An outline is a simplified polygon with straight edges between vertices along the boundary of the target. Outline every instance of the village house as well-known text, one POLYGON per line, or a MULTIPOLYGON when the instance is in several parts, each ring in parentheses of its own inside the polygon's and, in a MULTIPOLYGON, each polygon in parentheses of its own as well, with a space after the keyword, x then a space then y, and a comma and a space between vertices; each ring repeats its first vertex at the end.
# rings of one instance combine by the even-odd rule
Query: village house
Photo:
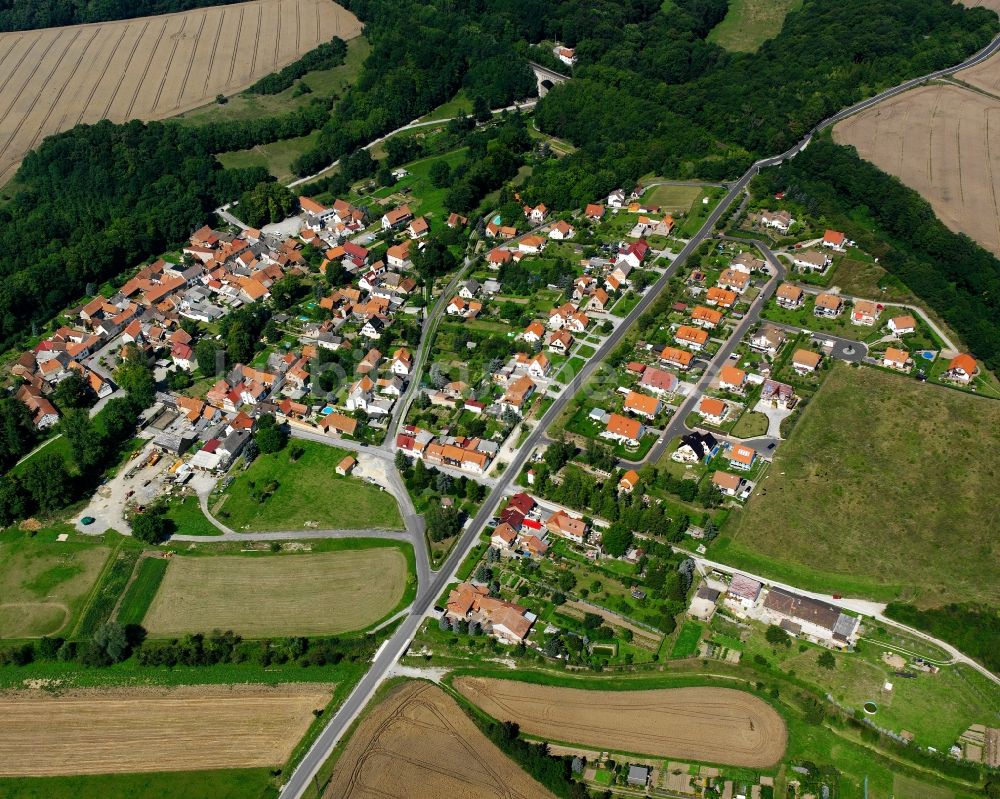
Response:
POLYGON ((736 292, 738 295, 742 295, 751 284, 751 279, 750 274, 732 269, 726 269, 720 275, 717 281, 718 287, 736 292))
POLYGON ((413 219, 409 224, 406 231, 411 240, 420 238, 427 235, 429 231, 429 224, 423 216, 413 219))
POLYGON ((548 210, 544 204, 539 204, 533 208, 526 206, 523 209, 525 217, 531 222, 537 225, 542 224, 547 216, 548 210))
POLYGON ((908 352, 904 350, 892 347, 888 347, 882 357, 882 365, 886 367, 901 371, 906 371, 911 363, 908 352))
POLYGON ((446 223, 449 228, 454 229, 461 229, 468 225, 468 218, 460 215, 458 213, 452 212, 449 216, 446 223))
POLYGON ((544 238, 534 234, 530 234, 519 241, 518 246, 520 253, 535 254, 540 252, 544 249, 546 242, 544 238))
POLYGON ((546 378, 549 374, 551 370, 551 364, 547 356, 543 353, 539 352, 530 361, 527 372, 530 377, 540 380, 546 378))
POLYGON ((513 528, 510 524, 502 523, 496 527, 491 536, 490 541, 491 545, 502 550, 508 550, 513 548, 518 536, 518 531, 513 528))
POLYGON ((802 307, 805 302, 805 298, 804 291, 799 287, 791 283, 782 283, 778 288, 775 295, 777 304, 783 308, 792 309, 796 309, 802 307))
POLYGON ((638 446, 645 432, 644 427, 639 421, 622 416, 616 413, 611 413, 606 424, 606 429, 600 433, 601 437, 633 447, 638 446))
POLYGON ((783 210, 776 212, 765 210, 760 213, 760 221, 763 226, 774 229, 783 234, 788 232, 788 230, 795 221, 787 210, 783 210))
POLYGON ((712 481, 713 485, 725 496, 732 497, 737 497, 745 483, 744 479, 738 475, 726 472, 716 471, 713 476, 712 481))
POLYGON ((666 346, 660 354, 660 358, 663 363, 669 366, 672 366, 681 370, 688 370, 694 355, 691 352, 677 348, 666 346))
POLYGON ((742 444, 736 444, 731 447, 728 453, 728 460, 731 467, 742 470, 748 471, 752 468, 756 461, 757 455, 756 451, 752 448, 742 444))
POLYGON ((652 420, 660 411, 662 404, 659 399, 633 391, 628 391, 623 404, 623 410, 652 420))
POLYGON ((720 399, 709 397, 704 397, 700 402, 698 406, 697 412, 706 423, 711 425, 718 426, 722 424, 728 415, 729 409, 727 403, 720 399))
MULTIPOLYGON (((545 334, 545 328, 540 321, 532 321, 518 337, 520 339, 529 343, 535 343, 541 340, 545 334)), ((550 327, 552 324, 552 316, 550 316, 550 327)), ((560 325, 561 328, 561 320, 560 325)))
POLYGON ((622 189, 616 189, 609 194, 606 199, 606 205, 611 208, 617 211, 626 207, 628 203, 629 199, 622 189))
POLYGON ((753 272, 763 270, 765 263, 763 260, 754 256, 751 252, 747 251, 740 254, 729 263, 732 270, 750 274, 753 272))
POLYGON ((462 583, 450 592, 445 611, 449 618, 480 624, 484 632, 510 644, 524 643, 537 617, 522 606, 489 596, 488 588, 467 583, 462 583))
POLYGON ((769 404, 775 408, 787 409, 794 403, 794 390, 790 385, 769 379, 764 381, 762 388, 760 400, 762 403, 769 404))
POLYGON ((702 462, 707 462, 713 458, 718 451, 719 443, 712 434, 698 431, 681 436, 681 442, 675 452, 671 454, 671 459, 677 462, 691 464, 702 462))
POLYGON ((411 354, 407 348, 398 348, 393 354, 390 366, 391 373, 404 377, 409 376, 413 366, 411 354))
POLYGON ((734 366, 726 365, 721 368, 719 375, 719 390, 740 394, 744 392, 747 380, 747 375, 745 371, 734 366))
POLYGON ((403 269, 413 267, 409 257, 412 241, 408 240, 400 244, 389 247, 386 253, 387 257, 387 262, 390 267, 403 269))
POLYGON ((859 299, 854 301, 854 303, 851 314, 851 322, 856 325, 863 326, 874 326, 883 309, 883 306, 872 301, 859 299))
POLYGON ((762 590, 762 586, 760 582, 744 575, 738 573, 733 575, 724 600, 724 604, 739 615, 744 615, 756 606, 762 590))
POLYGON ((792 359, 792 365, 794 370, 800 374, 815 372, 821 362, 822 358, 821 354, 813 351, 799 348, 794 352, 792 359))
POLYGON ((813 314, 819 317, 835 318, 839 316, 844 307, 844 303, 841 297, 835 294, 827 293, 822 293, 816 296, 813 314))
POLYGON ((594 222, 600 222, 605 212, 605 208, 603 204, 599 203, 591 203, 586 206, 584 213, 586 218, 594 222))
POLYGON ((603 288, 597 287, 585 305, 585 310, 592 311, 603 312, 606 308, 609 302, 610 298, 607 292, 603 288))
POLYGON ((710 306, 717 306, 725 308, 732 308, 738 300, 739 295, 734 291, 716 286, 707 289, 705 303, 710 306))
POLYGON ((476 317, 482 309, 482 303, 475 301, 467 301, 460 296, 456 295, 449 303, 445 310, 447 314, 453 316, 460 316, 464 318, 471 319, 476 317))
POLYGON ((508 263, 512 261, 512 253, 509 249, 503 248, 495 248, 488 253, 486 259, 489 266, 494 269, 499 269, 501 265, 508 263))
POLYGON ((343 458, 338 464, 336 468, 336 473, 341 476, 348 476, 354 469, 357 464, 357 460, 352 456, 348 455, 343 458))
POLYGON ((574 66, 577 61, 577 57, 575 52, 575 48, 569 48, 562 46, 555 46, 554 51, 555 55, 560 61, 568 66, 574 66))
POLYGON ((979 371, 978 366, 975 360, 971 355, 963 353, 952 358, 948 365, 948 369, 941 375, 942 379, 952 381, 960 384, 967 385, 979 371))
POLYGON ((722 312, 703 306, 696 306, 691 313, 692 322, 699 327, 707 329, 714 329, 721 321, 723 317, 722 312))
POLYGON ((815 272, 822 272, 833 262, 829 255, 815 250, 804 250, 793 253, 793 265, 804 271, 815 272))
POLYGON ((703 349, 707 343, 710 335, 704 330, 686 325, 681 325, 676 331, 674 335, 674 341, 697 352, 703 349))
POLYGON ((888 327, 896 336, 900 336, 914 333, 916 329, 916 321, 914 316, 908 314, 894 317, 889 320, 888 327))
POLYGON ((413 216, 408 205, 403 205, 384 214, 381 219, 381 225, 383 230, 389 230, 398 228, 409 223, 413 216))
POLYGON ((522 375, 508 387, 500 403, 503 408, 512 410, 520 414, 524 406, 534 393, 536 389, 536 385, 528 375, 522 375))
POLYGON ((475 298, 481 289, 481 285, 476 279, 469 279, 460 284, 458 295, 464 299, 471 300, 475 298))
POLYGON ((679 380, 673 373, 653 367, 647 367, 642 370, 642 375, 638 383, 639 387, 659 395, 671 394, 676 390, 679 384, 679 380))
POLYGON ((842 253, 846 247, 846 237, 843 232, 827 229, 824 234, 821 243, 822 246, 842 253))
POLYGON ((639 483, 640 479, 639 473, 634 470, 630 469, 623 474, 618 483, 619 491, 625 493, 631 493, 639 483))
MULTIPOLYGON (((574 342, 573 336, 564 330, 551 332, 548 336, 546 345, 549 351, 563 355, 568 354, 574 342)), ((534 324, 541 328, 541 323, 535 322, 534 324)))
POLYGON ((549 532, 579 544, 583 544, 587 539, 587 525, 582 519, 571 516, 565 511, 560 509, 555 512, 546 520, 545 527, 549 532))
POLYGON ((781 627, 793 635, 800 636, 824 645, 842 649, 849 648, 856 640, 861 623, 857 617, 843 613, 840 608, 820 600, 795 594, 780 588, 769 588, 763 603, 766 621, 781 627))

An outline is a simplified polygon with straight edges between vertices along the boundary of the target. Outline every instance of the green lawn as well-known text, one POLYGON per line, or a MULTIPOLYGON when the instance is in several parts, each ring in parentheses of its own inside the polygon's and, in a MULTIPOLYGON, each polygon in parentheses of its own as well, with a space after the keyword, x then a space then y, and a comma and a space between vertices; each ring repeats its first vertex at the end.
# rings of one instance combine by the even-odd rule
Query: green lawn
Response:
POLYGON ((140 563, 134 579, 123 597, 116 616, 118 622, 125 625, 141 623, 165 575, 169 562, 166 558, 154 557, 146 557, 140 563))
POLYGON ((762 436, 766 434, 768 429, 768 419, 764 414, 750 411, 745 411, 731 430, 732 435, 741 438, 752 438, 762 436))
POLYGON ((699 643, 703 630, 702 626, 690 620, 686 620, 673 646, 671 653, 671 658, 685 658, 690 657, 697 652, 699 643))
POLYGON ((289 138, 243 150, 220 153, 216 158, 226 169, 234 169, 254 167, 263 167, 280 182, 287 183, 296 176, 290 167, 293 161, 316 144, 319 135, 318 130, 304 136, 289 138))
POLYGON ((408 187, 413 193, 408 196, 402 195, 398 197, 399 202, 407 202, 416 214, 437 218, 439 222, 443 222, 444 200, 449 188, 435 188, 430 181, 429 173, 435 163, 443 160, 453 168, 465 159, 467 148, 462 148, 441 155, 425 158, 405 165, 404 168, 410 173, 388 190, 386 194, 396 194, 408 187))
POLYGON ((343 477, 336 474, 336 466, 349 452, 315 442, 294 442, 279 453, 259 456, 247 471, 240 473, 223 495, 214 512, 222 522, 236 530, 295 530, 315 527, 321 529, 402 529, 402 523, 395 499, 388 493, 355 477, 343 477), (304 452, 296 462, 290 462, 291 446, 301 446, 304 452), (259 501, 250 495, 255 491, 265 491, 274 488, 269 498, 259 501))
POLYGON ((462 89, 450 100, 437 107, 435 110, 420 118, 420 121, 444 120, 463 115, 470 115, 472 112, 472 102, 462 89))
POLYGON ((60 633, 68 635, 98 580, 112 550, 111 543, 105 543, 106 535, 94 539, 71 532, 69 526, 61 526, 30 535, 14 529, 0 535, 0 638, 17 638, 38 637, 60 633), (62 542, 56 540, 57 534, 69 532, 69 540, 62 542))
POLYGON ((1000 468, 991 455, 1000 443, 1000 403, 918 382, 885 371, 836 366, 804 411, 790 439, 777 451, 765 490, 754 495, 745 511, 734 515, 712 552, 726 561, 785 579, 804 588, 914 601, 924 607, 954 601, 997 603, 994 583, 983 576, 1000 573, 1000 549, 996 546, 997 512, 993 497, 1000 468))
POLYGON ((210 536, 221 535, 221 531, 213 525, 205 516, 201 509, 197 496, 193 495, 188 495, 180 499, 172 499, 166 505, 166 517, 172 521, 175 528, 173 532, 186 535, 199 535, 210 536))
POLYGON ((270 780, 268 769, 254 769, 148 773, 34 778, 0 778, 0 795, 7 799, 104 799, 111 796, 117 799, 161 799, 165 797, 184 797, 188 799, 257 799, 264 796, 270 780))
POLYGON ((778 34, 788 13, 799 8, 802 4, 802 0, 730 0, 726 17, 709 33, 708 40, 730 51, 745 52, 756 51, 762 43, 778 34))
POLYGON ((659 206, 664 212, 675 213, 681 212, 688 213, 695 202, 701 197, 702 189, 696 186, 660 185, 654 187, 643 194, 642 199, 644 203, 659 206))

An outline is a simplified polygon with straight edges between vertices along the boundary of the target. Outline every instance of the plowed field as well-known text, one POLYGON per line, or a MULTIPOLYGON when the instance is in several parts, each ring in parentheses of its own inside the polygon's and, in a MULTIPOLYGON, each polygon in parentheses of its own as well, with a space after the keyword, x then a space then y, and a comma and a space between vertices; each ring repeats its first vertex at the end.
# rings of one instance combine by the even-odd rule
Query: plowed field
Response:
POLYGON ((337 763, 323 799, 531 799, 552 799, 552 794, 524 773, 484 736, 451 698, 435 685, 413 681, 398 687, 364 719, 352 736, 337 763))
POLYGON ((313 721, 312 710, 325 707, 332 694, 332 686, 319 684, 290 684, 274 687, 255 685, 99 690, 79 690, 57 697, 40 691, 0 692, 0 776, 41 776, 262 767, 282 764, 313 721))
POLYGON ((131 119, 162 119, 199 106, 217 96, 242 90, 261 77, 298 59, 301 55, 336 35, 346 40, 359 35, 363 26, 353 14, 329 0, 255 0, 244 3, 124 21, 0 34, 0 185, 11 177, 21 159, 47 135, 105 118, 119 123, 131 119))
POLYGON ((455 680, 455 687, 472 702, 498 721, 515 721, 526 734, 557 741, 638 754, 699 760, 748 767, 766 767, 778 762, 786 749, 787 733, 784 721, 772 707, 750 693, 724 688, 698 687, 640 691, 597 691, 537 685, 513 681, 465 677, 455 680))

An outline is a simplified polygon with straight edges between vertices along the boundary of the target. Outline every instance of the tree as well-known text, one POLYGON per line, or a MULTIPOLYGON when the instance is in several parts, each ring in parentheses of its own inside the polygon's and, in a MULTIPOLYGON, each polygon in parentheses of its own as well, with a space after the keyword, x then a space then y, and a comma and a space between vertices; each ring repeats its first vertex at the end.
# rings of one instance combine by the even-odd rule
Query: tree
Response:
POLYGON ((130 522, 134 538, 149 544, 158 544, 169 535, 169 522, 162 508, 151 508, 143 512, 135 515, 130 522))
POLYGON ((115 371, 114 376, 118 385, 126 391, 131 399, 141 408, 146 408, 153 404, 155 397, 155 382, 151 371, 146 363, 142 354, 138 349, 131 347, 123 347, 123 359, 115 371))
POLYGON ((477 122, 484 122, 489 121, 492 117, 491 111, 488 100, 482 95, 476 95, 473 99, 473 116, 477 122))
POLYGON ((95 630, 83 653, 81 658, 86 665, 104 666, 119 662, 127 658, 129 653, 129 642, 124 626, 114 620, 104 623, 95 630))
POLYGON ((71 457, 81 473, 86 472, 99 464, 105 453, 105 443, 100 432, 96 429, 85 410, 72 410, 65 413, 60 422, 60 429, 70 444, 71 457))
POLYGON ((245 222, 254 227, 260 227, 266 224, 280 221, 292 215, 298 209, 298 201, 295 195, 281 183, 273 181, 259 183, 241 195, 237 211, 245 222))
POLYGON ((766 629, 765 637, 768 642, 774 645, 783 645, 787 647, 791 646, 791 639, 788 633, 778 625, 771 625, 766 629))
POLYGON ((305 288, 300 277, 296 275, 289 275, 274 283, 270 288, 271 298, 275 307, 282 310, 286 310, 289 308, 305 294, 305 288))
POLYGON ((620 522, 614 522, 602 535, 602 547, 608 554, 614 557, 620 557, 624 555, 632 545, 634 536, 633 532, 620 522))
POLYGON ((455 507, 443 507, 439 505, 432 505, 425 515, 428 533, 432 541, 440 541, 455 536, 460 532, 462 527, 461 516, 455 507))
POLYGON ((36 439, 38 434, 26 405, 12 397, 0 398, 0 471, 5 470, 14 464, 24 454, 30 450, 36 439))
POLYGON ((43 513, 50 513, 65 506, 70 499, 72 482, 64 457, 43 451, 26 463, 20 474, 20 484, 34 505, 43 513))
POLYGON ((836 665, 836 661, 833 654, 829 651, 824 651, 818 655, 818 663, 820 667, 830 670, 834 669, 836 665))
POLYGON ((451 176, 451 168, 446 160, 442 159, 436 161, 431 167, 428 174, 431 184, 437 188, 445 188, 450 184, 451 176))
POLYGON ((19 480, 13 474, 0 475, 0 526, 7 526, 26 515, 26 507, 27 498, 19 480))
POLYGON ((76 409, 90 407, 96 399, 86 382, 75 370, 57 384, 52 396, 54 403, 64 412, 70 409, 76 409))
POLYGON ((209 338, 202 338, 195 347, 195 355, 199 371, 205 376, 215 376, 225 370, 225 352, 216 340, 209 338))
POLYGON ((242 318, 236 318, 230 326, 226 338, 226 349, 234 362, 244 364, 252 360, 254 352, 254 337, 246 321, 242 318))
POLYGON ((167 373, 167 382, 172 391, 180 391, 192 386, 193 380, 190 373, 182 369, 174 368, 167 373))
POLYGON ((263 414, 258 421, 258 427, 254 435, 254 439, 261 453, 266 454, 273 454, 283 449, 288 442, 288 431, 282 426, 277 424, 274 416, 270 414, 263 414))
POLYGON ((456 258, 439 237, 433 235, 427 238, 425 246, 411 255, 411 259, 417 272, 427 284, 431 283, 435 277, 451 272, 457 265, 456 258))
POLYGON ((397 450, 394 456, 394 464, 396 469, 400 472, 407 471, 410 465, 409 459, 402 450, 397 450))

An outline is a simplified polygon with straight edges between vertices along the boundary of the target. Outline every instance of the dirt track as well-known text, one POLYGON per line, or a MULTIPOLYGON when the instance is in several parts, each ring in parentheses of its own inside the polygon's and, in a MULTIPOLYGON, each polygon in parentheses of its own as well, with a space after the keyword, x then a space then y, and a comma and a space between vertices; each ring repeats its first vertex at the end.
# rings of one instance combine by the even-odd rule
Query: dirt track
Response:
POLYGON ((785 724, 776 711, 760 699, 746 692, 724 688, 697 687, 641 691, 597 691, 535 685, 515 681, 465 677, 455 680, 456 689, 496 720, 516 722, 529 735, 570 743, 637 754, 699 760, 745 767, 767 767, 777 762, 786 750, 787 734, 785 724))
MULTIPOLYGON (((833 135, 836 142, 855 146, 860 154, 923 195, 931 204, 938 217, 952 230, 965 233, 995 254, 1000 255, 1000 143, 1000 100, 954 85, 934 84, 914 89, 836 124, 833 135)), ((959 80, 986 85, 994 80, 1000 85, 1000 60, 994 57, 979 67, 955 75, 959 80)))
POLYGON ((230 94, 247 87, 260 77, 295 61, 300 55, 335 36, 347 40, 360 34, 362 25, 353 14, 329 0, 254 0, 250 2, 133 20, 0 34, 0 186, 12 176, 19 161, 47 135, 105 118, 115 121, 162 119, 199 106, 221 93, 230 94))
POLYGON ((332 686, 320 684, 288 684, 275 687, 256 685, 96 690, 77 690, 62 696, 52 696, 41 691, 0 692, 0 776, 41 776, 276 766, 282 764, 313 721, 313 709, 325 707, 332 695, 332 686))
POLYGON ((552 795, 523 772, 486 738, 451 698, 436 686, 422 682, 410 682, 398 687, 366 716, 347 744, 334 770, 332 779, 322 799, 551 799, 552 795))

